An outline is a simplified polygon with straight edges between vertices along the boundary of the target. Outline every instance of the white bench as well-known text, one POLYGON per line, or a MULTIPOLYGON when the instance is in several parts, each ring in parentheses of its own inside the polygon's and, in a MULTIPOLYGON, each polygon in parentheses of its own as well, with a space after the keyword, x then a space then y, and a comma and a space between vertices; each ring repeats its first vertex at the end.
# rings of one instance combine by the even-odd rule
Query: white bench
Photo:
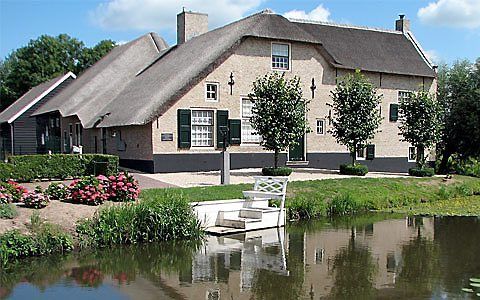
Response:
POLYGON ((245 208, 255 208, 254 205, 255 201, 269 199, 276 199, 281 200, 279 209, 278 220, 277 225, 280 226, 282 218, 286 217, 285 216, 284 211, 286 194, 286 190, 288 181, 288 177, 280 176, 254 176, 255 182, 253 190, 243 191, 244 196, 247 200, 244 205, 245 208))

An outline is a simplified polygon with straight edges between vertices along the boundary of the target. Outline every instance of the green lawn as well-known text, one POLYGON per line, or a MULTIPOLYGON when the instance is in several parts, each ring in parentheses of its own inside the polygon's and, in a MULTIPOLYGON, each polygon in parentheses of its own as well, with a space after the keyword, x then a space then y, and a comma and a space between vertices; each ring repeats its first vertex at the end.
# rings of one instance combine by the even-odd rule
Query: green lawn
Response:
MULTIPOLYGON (((426 202, 449 199, 457 197, 469 196, 475 194, 480 194, 480 178, 461 176, 456 176, 445 182, 441 177, 425 178, 354 178, 289 182, 287 189, 287 208, 298 208, 298 206, 313 205, 316 211, 313 215, 318 216, 326 213, 329 204, 334 198, 348 196, 349 201, 354 201, 356 206, 368 210, 382 210, 414 205, 426 202)), ((216 186, 185 188, 172 188, 167 190, 181 194, 190 201, 203 201, 242 198, 242 191, 252 189, 252 184, 242 184, 238 185, 216 186)), ((154 197, 162 197, 167 189, 150 189, 142 191, 141 197, 147 198, 154 197)))
POLYGON ((398 208, 391 209, 392 212, 413 215, 445 216, 480 216, 480 198, 479 194, 474 196, 469 196, 453 198, 454 199, 441 200, 427 203, 423 203, 415 205, 398 208))

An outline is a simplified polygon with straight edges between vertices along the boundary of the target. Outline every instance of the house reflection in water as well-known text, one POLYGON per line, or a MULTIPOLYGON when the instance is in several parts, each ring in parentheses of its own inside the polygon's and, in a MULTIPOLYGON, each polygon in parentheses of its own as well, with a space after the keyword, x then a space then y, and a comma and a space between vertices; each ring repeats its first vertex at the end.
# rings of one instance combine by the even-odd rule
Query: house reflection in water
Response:
MULTIPOLYGON (((315 228, 294 226, 287 229, 277 228, 219 237, 210 236, 202 248, 193 257, 191 267, 174 274, 162 276, 162 289, 169 287, 176 293, 168 295, 172 298, 183 299, 293 299, 301 298, 316 299, 324 297, 345 298, 357 296, 364 297, 383 294, 395 289, 396 282, 404 264, 402 251, 416 239, 431 241, 434 237, 434 218, 404 218, 386 220, 359 226, 337 226, 324 223, 315 228)), ((133 287, 131 286, 123 292, 129 295, 133 287)))

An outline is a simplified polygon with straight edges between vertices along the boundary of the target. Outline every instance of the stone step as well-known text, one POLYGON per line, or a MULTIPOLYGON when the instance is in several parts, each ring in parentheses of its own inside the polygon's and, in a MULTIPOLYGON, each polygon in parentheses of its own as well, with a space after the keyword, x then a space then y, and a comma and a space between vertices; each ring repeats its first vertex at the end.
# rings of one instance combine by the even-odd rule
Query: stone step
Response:
POLYGON ((248 224, 257 223, 262 221, 261 219, 245 218, 241 217, 237 217, 235 218, 226 218, 219 220, 217 226, 229 227, 234 228, 243 229, 247 229, 248 225, 248 224))
POLYGON ((248 218, 258 219, 262 219, 263 211, 264 210, 252 208, 244 208, 240 210, 238 215, 239 217, 248 218))

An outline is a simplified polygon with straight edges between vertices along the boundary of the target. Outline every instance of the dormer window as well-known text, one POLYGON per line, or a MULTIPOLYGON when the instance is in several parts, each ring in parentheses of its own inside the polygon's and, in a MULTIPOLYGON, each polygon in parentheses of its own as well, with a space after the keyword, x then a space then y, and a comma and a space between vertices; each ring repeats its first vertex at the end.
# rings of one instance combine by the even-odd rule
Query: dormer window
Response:
POLYGON ((290 45, 288 44, 272 43, 271 54, 272 52, 271 58, 272 56, 272 69, 275 70, 289 70, 290 66, 289 67, 290 57, 290 45))
POLYGON ((206 83, 205 100, 211 102, 218 102, 219 96, 218 98, 219 90, 219 84, 217 83, 206 83))

